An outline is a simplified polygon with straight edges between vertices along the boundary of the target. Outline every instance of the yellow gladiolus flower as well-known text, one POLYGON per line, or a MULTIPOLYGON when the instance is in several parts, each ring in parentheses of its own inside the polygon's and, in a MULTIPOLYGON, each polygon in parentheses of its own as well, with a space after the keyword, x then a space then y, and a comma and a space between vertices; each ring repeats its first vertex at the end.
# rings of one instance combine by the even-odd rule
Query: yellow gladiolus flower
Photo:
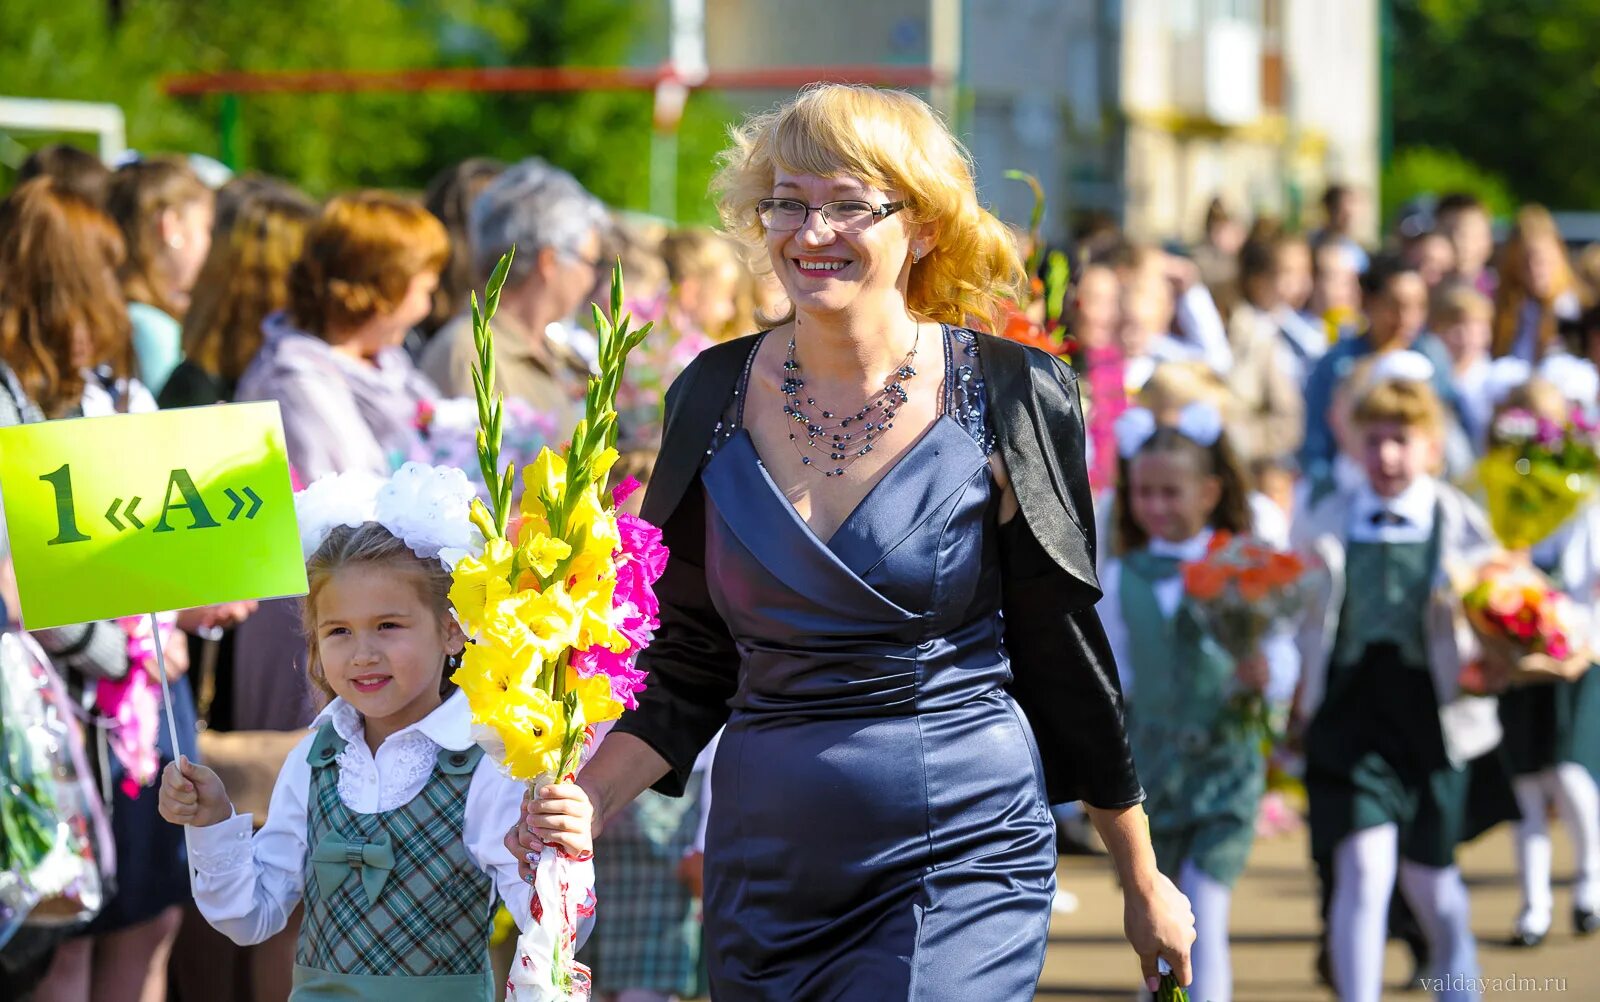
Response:
POLYGON ((531 780, 545 773, 554 774, 559 770, 562 744, 565 733, 564 710, 543 690, 529 686, 511 690, 499 708, 482 722, 494 730, 505 745, 504 765, 509 774, 520 780, 531 780))
POLYGON ((525 512, 537 511, 542 515, 544 507, 541 497, 559 498, 565 489, 567 472, 565 459, 546 446, 540 452, 532 463, 523 470, 524 486, 523 508, 525 512))
POLYGON ((600 503, 597 488, 591 485, 580 494, 570 515, 568 539, 574 543, 577 554, 569 568, 570 577, 581 578, 615 577, 614 555, 621 546, 621 536, 614 513, 607 510, 600 503))
POLYGON ((547 577, 554 572, 555 568, 572 553, 570 544, 563 540, 553 538, 543 533, 535 533, 522 545, 521 550, 524 564, 534 569, 539 575, 547 577))
POLYGON ((461 666, 450 678, 465 694, 474 716, 483 722, 497 711, 512 690, 524 684, 531 685, 530 674, 536 674, 541 666, 537 650, 522 636, 496 635, 468 645, 463 653, 461 666))
POLYGON ((581 650, 602 646, 619 653, 628 649, 629 642, 612 624, 615 577, 588 577, 576 579, 569 590, 578 614, 576 649, 581 650))
POLYGON ((542 660, 552 660, 576 641, 580 614, 565 586, 558 583, 543 592, 523 591, 504 601, 497 610, 494 623, 508 619, 507 628, 512 629, 511 624, 525 631, 531 644, 540 652, 542 660))
POLYGON ((469 519, 480 531, 486 539, 495 539, 498 535, 493 516, 488 509, 480 499, 474 498, 469 505, 469 519))
POLYGON ((454 569, 449 598, 459 620, 472 633, 481 631, 491 608, 512 592, 509 581, 516 550, 510 542, 502 538, 489 538, 481 554, 461 558, 454 569))
POLYGON ((602 674, 587 678, 580 677, 574 669, 567 667, 565 671, 565 684, 568 691, 577 693, 584 721, 590 725, 620 718, 624 708, 622 704, 613 697, 609 679, 602 674))

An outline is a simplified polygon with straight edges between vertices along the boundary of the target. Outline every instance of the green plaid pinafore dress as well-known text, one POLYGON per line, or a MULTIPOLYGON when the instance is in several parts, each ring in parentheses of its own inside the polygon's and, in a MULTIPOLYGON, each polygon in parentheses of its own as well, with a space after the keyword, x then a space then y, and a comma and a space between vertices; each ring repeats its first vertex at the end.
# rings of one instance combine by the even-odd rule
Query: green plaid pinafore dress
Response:
POLYGON ((347 744, 327 722, 319 731, 308 756, 313 771, 308 803, 308 854, 305 872, 304 917, 296 958, 292 1002, 476 1002, 494 997, 493 976, 487 950, 494 898, 493 882, 468 856, 462 837, 467 792, 482 749, 441 750, 434 770, 421 792, 403 807, 366 815, 349 810, 339 798, 337 757, 347 744))

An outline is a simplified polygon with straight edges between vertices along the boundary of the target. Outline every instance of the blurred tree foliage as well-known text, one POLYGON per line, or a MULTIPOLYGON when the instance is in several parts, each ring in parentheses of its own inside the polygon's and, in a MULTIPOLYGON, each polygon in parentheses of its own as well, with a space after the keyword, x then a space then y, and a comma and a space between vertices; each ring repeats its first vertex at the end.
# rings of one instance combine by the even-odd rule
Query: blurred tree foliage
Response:
POLYGON ((1519 202, 1503 180, 1453 152, 1426 146, 1408 146, 1398 151, 1384 171, 1380 188, 1382 198, 1381 219, 1388 225, 1394 222, 1405 203, 1420 196, 1440 196, 1451 193, 1464 192, 1476 195, 1495 217, 1506 218, 1513 214, 1519 202))
POLYGON ((1515 195, 1563 209, 1591 209, 1600 205, 1600 175, 1591 164, 1600 144, 1600 0, 1386 0, 1393 5, 1397 32, 1393 71, 1394 129, 1397 146, 1422 145, 1448 150, 1506 181, 1515 195))
MULTIPOLYGON (((193 151, 219 156, 220 97, 170 99, 160 89, 162 75, 184 72, 307 69, 370 70, 483 66, 621 66, 637 56, 654 63, 665 50, 665 4, 649 0, 260 0, 122 0, 2 0, 0 12, 0 94, 117 102, 127 112, 130 147, 148 151, 193 151), (640 38, 656 40, 660 52, 637 52, 640 38)), ((482 155, 513 161, 535 154, 568 169, 612 206, 647 209, 652 96, 647 92, 599 91, 567 94, 310 94, 248 95, 240 100, 240 166, 290 178, 318 196, 359 184, 420 189, 434 172, 467 156, 482 155)), ((716 94, 694 94, 685 113, 679 140, 679 206, 685 221, 709 220, 714 216, 706 194, 713 153, 723 145, 731 107, 716 94)), ((20 137, 35 146, 42 137, 20 137)))

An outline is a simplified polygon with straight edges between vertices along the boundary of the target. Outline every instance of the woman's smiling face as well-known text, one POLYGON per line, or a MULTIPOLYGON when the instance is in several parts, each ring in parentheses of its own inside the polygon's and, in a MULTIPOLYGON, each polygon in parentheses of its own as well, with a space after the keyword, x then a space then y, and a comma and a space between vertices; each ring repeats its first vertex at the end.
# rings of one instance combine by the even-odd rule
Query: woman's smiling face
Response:
MULTIPOLYGON (((859 302, 895 290, 906 271, 912 250, 913 228, 902 212, 873 221, 858 233, 835 232, 818 211, 810 211, 799 229, 791 231, 766 231, 766 242, 775 273, 799 313, 825 314, 846 311, 859 302)), ((898 193, 884 191, 849 176, 829 177, 780 171, 775 172, 772 196, 818 207, 830 202, 852 200, 880 207, 901 197, 898 193)))

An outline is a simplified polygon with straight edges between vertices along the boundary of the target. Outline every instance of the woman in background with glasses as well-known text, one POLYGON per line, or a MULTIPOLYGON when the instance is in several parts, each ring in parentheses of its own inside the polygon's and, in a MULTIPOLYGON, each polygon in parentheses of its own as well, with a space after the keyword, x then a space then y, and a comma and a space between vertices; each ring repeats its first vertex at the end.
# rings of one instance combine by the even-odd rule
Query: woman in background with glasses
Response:
MULTIPOLYGON (((700 748, 726 722, 713 773, 714 804, 705 847, 705 944, 715 999, 1032 999, 1044 960, 1057 859, 1049 803, 1084 799, 1115 860, 1126 896, 1126 931, 1152 982, 1161 956, 1187 981, 1193 921, 1186 899, 1156 870, 1126 737, 1114 666, 1095 612, 1092 521, 1074 376, 1048 355, 964 329, 989 317, 1025 276, 1006 229, 979 206, 967 157, 923 101, 903 93, 828 84, 742 126, 716 180, 727 228, 764 250, 794 309, 771 331, 707 349, 669 393, 664 443, 643 515, 663 528, 674 556, 660 584, 662 630, 640 664, 651 673, 639 710, 622 718, 580 775, 602 824, 647 787, 679 795, 700 748)), ((508 839, 531 847, 547 828, 535 804, 508 839)))

